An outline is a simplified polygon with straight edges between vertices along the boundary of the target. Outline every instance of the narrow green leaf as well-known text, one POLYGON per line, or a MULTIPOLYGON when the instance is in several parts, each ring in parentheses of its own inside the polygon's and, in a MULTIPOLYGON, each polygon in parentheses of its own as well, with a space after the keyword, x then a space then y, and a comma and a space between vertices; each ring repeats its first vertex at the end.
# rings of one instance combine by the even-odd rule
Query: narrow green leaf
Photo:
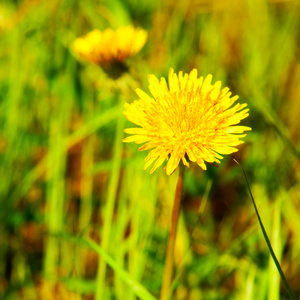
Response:
MULTIPOLYGON (((64 234, 53 234, 52 236, 56 237, 60 237, 71 242, 87 247, 93 250, 100 255, 102 259, 114 270, 115 274, 129 286, 137 297, 138 297, 142 300, 157 300, 147 289, 134 278, 131 274, 121 267, 118 264, 103 248, 91 239, 82 239, 82 238, 63 233, 64 234)), ((97 286, 97 281, 96 284, 97 286)))
POLYGON ((91 240, 86 240, 85 243, 86 244, 100 255, 101 257, 115 272, 132 290, 135 294, 138 297, 143 300, 156 300, 156 298, 142 285, 138 282, 125 270, 118 265, 114 260, 102 247, 91 240))
POLYGON ((266 242, 269 249, 269 251, 276 266, 284 285, 286 288, 289 295, 292 300, 296 300, 296 298, 290 288, 284 274, 273 250, 269 239, 262 222, 252 193, 250 187, 246 174, 242 166, 234 159, 234 160, 241 168, 243 172, 246 182, 249 193, 252 200, 252 201, 261 229, 266 242))

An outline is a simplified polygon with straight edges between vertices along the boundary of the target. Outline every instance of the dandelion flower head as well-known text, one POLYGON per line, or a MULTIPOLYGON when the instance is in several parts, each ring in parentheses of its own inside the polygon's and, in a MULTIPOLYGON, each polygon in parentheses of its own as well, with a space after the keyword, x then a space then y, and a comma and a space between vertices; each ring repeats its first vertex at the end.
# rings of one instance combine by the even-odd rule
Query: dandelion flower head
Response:
POLYGON ((145 170, 154 163, 150 173, 154 172, 167 159, 166 172, 169 176, 175 171, 181 159, 186 167, 191 162, 196 162, 202 169, 206 170, 206 163, 220 163, 221 154, 230 154, 239 150, 235 147, 243 143, 240 139, 246 136, 245 131, 250 131, 250 127, 237 125, 240 121, 248 116, 247 104, 234 104, 239 96, 232 97, 228 87, 221 89, 221 81, 212 84, 212 75, 198 78, 196 69, 192 70, 190 74, 176 73, 170 68, 167 84, 163 77, 160 81, 153 75, 149 75, 149 89, 153 97, 149 96, 138 88, 136 92, 140 99, 130 104, 126 103, 124 113, 127 119, 140 127, 125 129, 125 132, 132 135, 122 141, 127 142, 134 142, 138 144, 146 143, 138 150, 151 150, 145 160, 145 170))
POLYGON ((92 63, 106 67, 114 64, 121 63, 127 58, 132 56, 139 52, 147 41, 147 32, 140 28, 134 28, 132 25, 124 27, 119 27, 115 32, 113 29, 109 28, 103 31, 96 29, 90 32, 86 35, 75 40, 73 46, 75 52, 84 59, 92 63))

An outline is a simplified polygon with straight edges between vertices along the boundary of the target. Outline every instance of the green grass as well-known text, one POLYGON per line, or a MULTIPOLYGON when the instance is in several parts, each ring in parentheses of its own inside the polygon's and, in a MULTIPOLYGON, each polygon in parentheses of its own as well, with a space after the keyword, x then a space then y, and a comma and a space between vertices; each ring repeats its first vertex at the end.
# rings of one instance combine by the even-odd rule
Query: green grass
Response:
POLYGON ((0 299, 110 299, 122 300, 157 299, 161 289, 170 213, 174 196, 177 174, 166 176, 162 166, 151 175, 143 169, 146 152, 137 152, 138 145, 122 144, 123 128, 130 127, 122 112, 124 103, 138 99, 134 91, 138 87, 148 92, 147 75, 166 76, 170 67, 187 72, 196 67, 201 75, 213 74, 213 81, 222 80, 222 86, 228 86, 250 109, 250 116, 242 123, 252 127, 239 151, 225 158, 218 168, 209 165, 206 172, 193 164, 186 172, 182 211, 175 250, 174 299, 204 300, 221 299, 273 300, 289 298, 271 259, 250 200, 242 172, 232 159, 238 160, 245 168, 257 207, 275 253, 292 291, 299 299, 300 263, 299 159, 300 69, 299 55, 300 33, 300 4, 298 0, 277 1, 257 0, 245 1, 157 1, 117 0, 101 2, 92 0, 16 1, 2 0, 0 4, 0 199, 0 299), (115 82, 98 67, 77 60, 72 49, 74 39, 95 28, 116 28, 130 23, 144 28, 150 34, 147 43, 140 53, 127 60, 131 73, 115 82))

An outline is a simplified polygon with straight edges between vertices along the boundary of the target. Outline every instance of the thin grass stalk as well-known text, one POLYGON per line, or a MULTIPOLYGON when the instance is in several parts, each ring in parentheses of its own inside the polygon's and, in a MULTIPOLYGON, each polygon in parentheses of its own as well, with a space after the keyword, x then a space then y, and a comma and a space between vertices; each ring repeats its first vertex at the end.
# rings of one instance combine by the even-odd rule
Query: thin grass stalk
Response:
MULTIPOLYGON (((281 200, 279 197, 276 202, 274 204, 274 208, 272 222, 272 231, 271 238, 274 249, 274 253, 275 251, 280 262, 282 254, 281 229, 281 200)), ((269 269, 269 286, 268 299, 271 300, 279 300, 280 298, 280 278, 278 273, 276 269, 276 264, 275 266, 273 262, 270 256, 269 269)))
MULTIPOLYGON (((92 137, 88 138, 86 143, 83 145, 81 161, 82 179, 81 178, 80 193, 81 197, 79 216, 78 220, 79 224, 79 233, 81 236, 85 235, 90 227, 90 222, 92 214, 93 186, 93 176, 89 172, 90 167, 93 165, 94 159, 94 143, 95 139, 93 135, 92 137)), ((76 256, 78 256, 82 259, 76 261, 76 269, 78 273, 84 276, 87 263, 87 249, 78 248, 76 256)))
MULTIPOLYGON (((132 248, 132 237, 135 231, 132 227, 131 222, 132 222, 133 214, 127 201, 128 197, 128 189, 124 187, 122 182, 118 199, 118 203, 116 209, 116 214, 118 217, 118 222, 116 222, 114 230, 114 241, 120 247, 115 247, 113 252, 115 261, 120 268, 127 268, 129 273, 138 281, 138 277, 130 270, 130 264, 128 263, 130 260, 130 252, 132 248), (129 237, 124 238, 129 225, 130 223, 130 233, 129 237)), ((124 291, 126 288, 126 300, 136 299, 136 295, 132 291, 130 288, 129 290, 120 276, 114 276, 113 280, 115 297, 116 300, 124 300, 124 291)), ((128 174, 125 172, 124 177, 128 178, 128 174)), ((134 179, 135 185, 138 186, 136 179, 134 179)), ((132 176, 130 181, 132 184, 132 176)), ((135 212, 137 207, 135 206, 135 212)))
POLYGON ((82 235, 90 225, 90 221, 92 214, 92 202, 93 182, 93 178, 91 174, 89 174, 89 169, 93 164, 94 158, 93 160, 94 152, 94 140, 96 140, 92 137, 87 140, 87 143, 84 144, 82 152, 82 157, 81 168, 83 173, 81 182, 80 191, 82 201, 81 202, 81 207, 79 217, 79 231, 82 235))
MULTIPOLYGON (((119 115, 117 119, 117 125, 113 148, 112 167, 108 189, 108 195, 103 217, 103 228, 101 232, 101 245, 104 251, 107 251, 110 237, 111 229, 113 221, 113 214, 115 205, 120 173, 122 158, 123 143, 122 141, 124 126, 124 119, 123 115, 119 115)), ((104 299, 103 295, 104 295, 106 272, 107 266, 104 260, 100 259, 98 266, 97 277, 96 300, 100 300, 104 299)))
MULTIPOLYGON (((74 241, 76 241, 82 244, 87 246, 97 252, 106 263, 114 270, 115 274, 121 278, 124 282, 135 294, 138 297, 142 300, 155 300, 155 297, 142 285, 137 281, 135 279, 132 275, 123 268, 121 268, 119 264, 99 245, 90 239, 84 240, 78 239, 74 241)), ((101 298, 104 299, 108 299, 106 298, 101 298)), ((126 293, 126 291, 123 292, 126 293)))
POLYGON ((64 202, 63 200, 64 196, 64 190, 62 185, 64 182, 62 178, 63 164, 63 158, 60 149, 57 145, 61 145, 61 135, 59 126, 54 119, 51 124, 50 141, 50 146, 48 159, 47 180, 48 184, 47 191, 47 201, 46 205, 47 209, 47 215, 46 224, 49 234, 46 238, 46 245, 43 270, 46 277, 53 279, 56 277, 56 269, 59 263, 59 241, 54 235, 60 232, 62 227, 63 210, 64 202))
POLYGON ((252 265, 251 265, 246 281, 245 288, 245 294, 244 294, 242 299, 249 300, 253 299, 253 293, 255 285, 255 284, 256 267, 252 265))
MULTIPOLYGON (((65 100, 61 104, 58 110, 52 114, 50 124, 49 149, 49 154, 46 159, 47 165, 46 173, 47 179, 47 201, 46 206, 48 210, 46 214, 46 223, 49 235, 45 242, 46 247, 43 273, 51 278, 57 277, 57 269, 61 268, 65 270, 65 266, 70 269, 72 264, 71 260, 60 260, 60 254, 64 252, 61 248, 68 247, 67 243, 63 240, 61 241, 55 236, 63 230, 65 225, 64 221, 65 189, 66 185, 65 181, 65 177, 67 153, 65 149, 63 141, 64 141, 67 129, 69 123, 72 104, 72 97, 67 97, 64 87, 64 81, 56 80, 57 85, 56 89, 65 100)), ((72 253, 68 256, 71 257, 72 253)))
POLYGON ((168 238, 166 258, 163 279, 163 283, 161 291, 160 300, 166 300, 172 295, 169 295, 172 279, 173 274, 174 254, 174 249, 178 222, 181 205, 181 201, 183 188, 184 176, 184 167, 180 163, 179 171, 179 175, 177 183, 174 201, 172 212, 171 223, 171 228, 169 232, 168 238))
POLYGON ((284 285, 289 295, 292 300, 296 300, 296 298, 293 293, 289 286, 284 274, 282 270, 279 262, 274 252, 267 234, 259 214, 254 198, 252 194, 248 180, 245 172, 242 166, 234 159, 234 160, 241 168, 243 172, 246 182, 249 193, 255 210, 259 223, 261 229, 265 240, 269 249, 269 251, 275 264, 284 285))

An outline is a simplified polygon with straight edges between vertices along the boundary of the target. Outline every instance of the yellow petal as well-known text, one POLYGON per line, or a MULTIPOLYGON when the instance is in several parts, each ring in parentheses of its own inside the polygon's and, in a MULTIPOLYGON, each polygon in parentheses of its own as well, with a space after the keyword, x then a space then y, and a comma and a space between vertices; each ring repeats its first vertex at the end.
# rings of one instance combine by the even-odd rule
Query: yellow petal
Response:
POLYGON ((179 157, 173 153, 172 153, 170 158, 167 164, 166 173, 167 175, 171 175, 175 170, 178 166, 180 159, 180 157, 179 157))
POLYGON ((159 167, 160 167, 165 160, 167 158, 163 157, 160 157, 155 163, 150 171, 150 175, 151 174, 159 167))

